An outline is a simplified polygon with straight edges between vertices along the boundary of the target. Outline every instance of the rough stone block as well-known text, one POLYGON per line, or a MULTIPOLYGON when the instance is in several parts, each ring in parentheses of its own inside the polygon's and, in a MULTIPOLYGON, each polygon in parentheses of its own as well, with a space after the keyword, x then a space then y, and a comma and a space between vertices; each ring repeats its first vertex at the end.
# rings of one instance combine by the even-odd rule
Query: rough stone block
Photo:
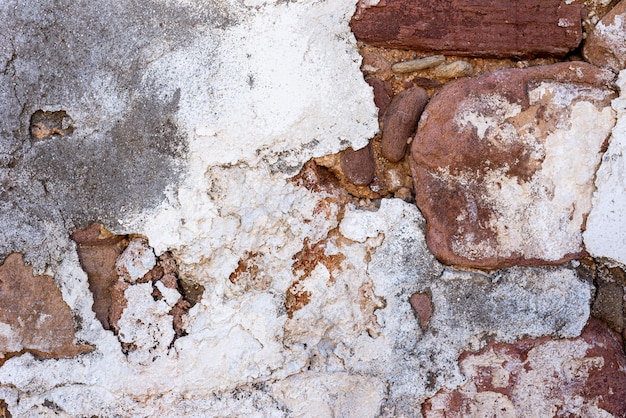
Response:
POLYGON ((376 2, 361 0, 350 25, 357 39, 372 45, 429 52, 439 52, 451 55, 508 57, 523 57, 553 55, 563 56, 578 46, 582 39, 582 2, 559 0, 527 0, 512 2, 489 0, 418 1, 400 0, 384 0, 376 2))
POLYGON ((87 228, 75 231, 71 237, 76 243, 78 255, 81 266, 88 276, 90 290, 93 297, 93 304, 92 308, 97 318, 105 329, 118 331, 117 323, 127 303, 124 293, 128 284, 119 281, 119 277, 116 271, 116 261, 128 244, 127 236, 113 234, 106 230, 102 224, 94 224, 87 228))
POLYGON ((595 65, 602 67, 608 67, 616 71, 620 71, 626 67, 626 1, 621 1, 606 15, 601 20, 587 38, 583 50, 583 54, 586 60, 595 65))
POLYGON ((24 264, 22 255, 15 253, 8 256, 0 267, 0 365, 9 357, 29 352, 39 358, 66 358, 94 350, 91 346, 75 343, 74 321, 70 309, 64 300, 52 277, 45 275, 33 275, 32 268, 24 264))
POLYGON ((427 93, 422 87, 414 87, 405 90, 394 97, 385 113, 383 121, 383 134, 381 142, 382 154, 385 158, 392 162, 397 162, 403 159, 405 155, 409 138, 413 135, 422 112, 429 98, 427 93))
POLYGON ((376 166, 375 165, 375 160, 371 144, 368 144, 367 146, 359 150, 354 150, 350 149, 343 151, 340 158, 342 170, 350 182, 356 185, 368 185, 374 178, 376 166))
POLYGON ((609 105, 615 94, 607 85, 612 81, 613 74, 584 63, 562 63, 548 66, 502 70, 476 78, 457 80, 446 85, 430 102, 423 113, 411 150, 411 162, 416 188, 416 201, 427 220, 427 238, 429 247, 440 260, 450 264, 489 269, 515 265, 557 264, 584 254, 581 229, 590 210, 594 176, 608 136, 614 124, 613 112, 609 105))
POLYGON ((374 95, 374 101, 376 106, 379 110, 379 117, 383 115, 391 102, 393 94, 392 86, 390 82, 381 80, 377 78, 371 77, 365 80, 372 87, 374 95))

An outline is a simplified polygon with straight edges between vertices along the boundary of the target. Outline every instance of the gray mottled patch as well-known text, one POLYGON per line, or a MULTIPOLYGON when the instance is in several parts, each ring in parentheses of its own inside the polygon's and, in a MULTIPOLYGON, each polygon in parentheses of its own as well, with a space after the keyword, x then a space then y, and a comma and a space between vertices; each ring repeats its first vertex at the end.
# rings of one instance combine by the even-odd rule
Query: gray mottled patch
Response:
POLYGON ((119 229, 124 218, 156 206, 163 201, 165 188, 178 184, 184 171, 188 139, 178 126, 177 109, 182 90, 143 82, 148 65, 200 36, 210 38, 214 46, 218 41, 220 29, 236 23, 228 7, 216 1, 185 5, 162 0, 81 2, 57 0, 34 1, 8 1, 0 3, 0 23, 4 29, 0 35, 0 191, 0 223, 4 228, 0 242, 0 260, 13 251, 26 253, 26 262, 35 262, 37 268, 54 261, 71 231, 95 221, 103 222, 110 229, 119 229), (44 132, 33 132, 33 125, 44 132))

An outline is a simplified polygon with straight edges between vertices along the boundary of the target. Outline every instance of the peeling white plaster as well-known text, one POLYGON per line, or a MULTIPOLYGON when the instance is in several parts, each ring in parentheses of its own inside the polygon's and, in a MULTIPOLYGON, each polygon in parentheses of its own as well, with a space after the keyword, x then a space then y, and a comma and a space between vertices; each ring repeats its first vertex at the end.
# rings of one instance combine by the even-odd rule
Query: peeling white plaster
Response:
POLYGON ((156 258, 153 251, 144 240, 138 239, 133 239, 118 259, 116 263, 116 269, 119 275, 123 277, 131 283, 135 283, 139 279, 140 279, 156 265, 156 258))
POLYGON ((151 64, 142 82, 147 85, 160 85, 162 94, 181 88, 178 119, 191 140, 192 164, 198 159, 203 166, 243 163, 254 166, 263 161, 272 165, 290 168, 293 175, 304 162, 311 158, 337 152, 350 146, 357 149, 366 145, 369 137, 377 130, 376 115, 371 90, 366 88, 359 67, 360 61, 353 36, 346 25, 355 7, 349 0, 338 3, 330 2, 267 5, 255 12, 242 12, 240 23, 224 32, 218 46, 210 37, 199 37, 186 48, 174 51, 151 64), (214 53, 219 57, 217 62, 211 57, 214 53))
POLYGON ((149 365, 158 358, 167 354, 169 345, 173 340, 175 334, 172 325, 172 318, 168 313, 172 306, 163 300, 155 301, 152 296, 152 283, 144 283, 131 286, 124 292, 128 303, 118 323, 119 329, 118 337, 122 343, 132 346, 128 355, 129 362, 145 365, 149 365))
POLYGON ((593 256, 607 258, 626 266, 626 159, 625 155, 626 151, 626 70, 620 73, 617 83, 621 93, 620 97, 613 100, 612 106, 617 115, 617 122, 612 132, 608 149, 602 158, 602 163, 596 174, 595 184, 597 189, 593 196, 593 206, 586 223, 586 230, 584 234, 584 241, 586 248, 593 256))
MULTIPOLYGON (((119 222, 127 226, 122 232, 144 235, 157 253, 173 250, 184 278, 203 284, 207 289, 202 300, 184 318, 188 335, 175 340, 170 311, 178 296, 161 286, 164 298, 155 302, 151 283, 132 285, 125 294, 129 304, 119 322, 119 339, 132 349, 125 357, 116 336, 104 330, 91 311, 91 293, 72 246, 64 254, 61 269, 51 272, 60 284, 65 299, 82 322, 76 337, 96 346, 94 352, 77 358, 40 362, 28 354, 11 359, 0 370, 0 396, 7 401, 14 416, 45 415, 45 400, 52 401, 69 416, 213 416, 231 413, 240 416, 283 416, 290 408, 314 411, 311 407, 292 405, 290 387, 265 388, 263 382, 297 376, 306 369, 310 355, 299 340, 288 344, 284 295, 295 277, 291 271, 292 257, 302 249, 304 238, 315 244, 337 225, 338 205, 326 200, 328 193, 315 194, 287 180, 310 158, 337 152, 350 146, 360 149, 379 128, 371 89, 363 80, 355 41, 347 24, 355 8, 352 1, 286 3, 239 11, 237 24, 191 37, 188 45, 170 50, 153 45, 155 56, 142 78, 142 88, 153 88, 166 98, 180 96, 175 121, 188 140, 189 149, 182 186, 168 190, 168 200, 159 208, 119 222), (272 285, 264 291, 244 292, 227 279, 248 251, 262 254, 258 265, 272 285)), ((342 369, 344 384, 324 373, 309 388, 318 400, 335 399, 335 389, 342 388, 346 395, 331 410, 373 413, 383 397, 384 382, 372 377, 359 378, 342 369), (363 386, 359 396, 355 386, 363 386)), ((134 282, 153 264, 154 255, 129 254, 119 262, 134 282)), ((328 326, 348 308, 358 314, 359 310, 331 288, 327 295, 338 299, 337 309, 326 322, 328 326)), ((316 294, 325 290, 328 273, 321 264, 307 285, 316 294)), ((360 318, 346 318, 345 328, 352 328, 360 318)))
MULTIPOLYGON (((291 223, 316 226, 299 233, 326 242, 326 256, 341 254, 346 257, 334 265, 318 263, 308 278, 291 272, 292 255, 301 248, 296 244, 286 253, 270 252, 267 259, 259 258, 258 268, 274 278, 267 289, 242 292, 223 275, 199 264, 193 267, 196 274, 206 272, 204 298, 189 312, 187 333, 170 345, 173 334, 168 310, 174 300, 152 300, 150 283, 132 285, 125 293, 130 303, 120 323, 125 339, 139 347, 124 357, 116 337, 104 331, 92 315, 90 303, 81 298, 73 308, 80 311, 86 325, 76 336, 96 344, 96 351, 76 358, 42 362, 27 354, 10 360, 0 370, 0 381, 13 385, 0 387, 0 394, 18 417, 45 413, 44 400, 52 400, 71 416, 99 414, 157 416, 235 415, 324 417, 415 416, 422 401, 443 386, 454 386, 462 381, 456 357, 464 350, 481 348, 487 335, 506 342, 525 335, 575 336, 588 318, 590 290, 570 269, 509 269, 492 276, 445 270, 427 250, 424 237, 424 220, 415 206, 393 198, 382 201, 379 211, 365 211, 348 207, 345 224, 337 228, 337 213, 330 211, 331 220, 288 215, 291 223), (408 301, 413 292, 432 292, 434 313, 427 329, 421 329, 408 301), (297 278, 310 293, 309 302, 288 319, 284 305, 285 289, 297 278)), ((75 271, 76 285, 86 291, 86 281, 83 272, 75 271)), ((309 195, 308 200, 323 202, 327 194, 309 195)))

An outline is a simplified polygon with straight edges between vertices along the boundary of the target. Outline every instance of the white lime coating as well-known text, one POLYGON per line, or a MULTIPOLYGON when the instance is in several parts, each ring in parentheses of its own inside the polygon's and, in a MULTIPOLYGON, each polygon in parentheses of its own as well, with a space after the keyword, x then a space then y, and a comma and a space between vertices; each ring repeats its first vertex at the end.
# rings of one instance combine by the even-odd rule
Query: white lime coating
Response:
MULTIPOLYGON (((172 317, 167 313, 180 297, 175 290, 155 284, 164 298, 155 302, 149 283, 133 285, 125 293, 129 304, 120 321, 120 339, 136 347, 125 357, 117 336, 103 329, 92 311, 93 298, 66 229, 52 222, 48 240, 59 249, 60 263, 47 265, 77 319, 77 339, 95 346, 92 353, 69 359, 38 361, 28 354, 12 358, 0 370, 0 398, 7 402, 13 416, 169 416, 322 417, 417 416, 421 399, 444 385, 454 385, 461 380, 456 359, 461 350, 481 346, 481 339, 494 329, 498 338, 509 340, 520 334, 574 336, 588 315, 589 286, 576 280, 568 269, 556 278, 553 270, 534 269, 533 286, 515 287, 531 273, 513 271, 500 285, 481 282, 482 276, 447 271, 438 284, 443 268, 427 250, 424 240, 424 221, 415 206, 398 200, 383 200, 379 211, 371 212, 349 208, 342 222, 332 192, 314 193, 288 180, 310 157, 364 145, 378 127, 371 92, 358 70, 360 59, 347 23, 354 8, 353 2, 279 2, 250 0, 225 6, 236 15, 231 23, 213 31, 204 27, 183 37, 185 44, 155 42, 141 52, 150 62, 140 81, 143 88, 152 87, 165 97, 181 96, 174 117, 189 142, 182 185, 170 187, 165 204, 121 220, 121 232, 144 234, 157 255, 170 249, 180 263, 182 277, 205 285, 203 298, 184 319, 187 335, 174 341, 172 317), (311 244, 326 240, 325 256, 341 255, 345 258, 328 267, 316 259, 309 278, 292 270, 294 259, 307 240, 311 244), (247 253, 258 253, 255 263, 269 287, 249 289, 228 279, 247 253), (435 310, 429 330, 421 330, 408 302, 411 293, 432 291, 435 310), (284 294, 297 279, 310 295, 308 304, 287 317, 284 294), (486 305, 482 294, 503 300, 485 322, 476 322, 466 311, 486 305), (465 299, 451 297, 453 289, 468 282, 475 283, 465 299), (511 315, 507 305, 515 302, 519 309, 511 315)), ((131 94, 105 75, 90 76, 94 93, 80 98, 82 104, 102 107, 101 113, 113 123, 131 94)), ((68 112, 94 131, 101 125, 75 103, 68 112)), ((159 1, 158 7, 182 5, 195 11, 198 1, 159 1)), ((5 326, 0 326, 2 337, 12 336, 5 326)), ((133 277, 141 276, 149 261, 133 277)))
POLYGON ((349 146, 358 149, 366 145, 368 137, 376 132, 376 110, 372 103, 372 92, 365 85, 359 70, 360 58, 356 51, 354 38, 346 25, 354 6, 348 1, 338 3, 319 3, 277 4, 241 12, 240 23, 223 32, 217 46, 213 36, 199 36, 185 48, 175 50, 152 62, 142 80, 143 85, 160 85, 163 96, 181 89, 177 117, 189 137, 192 159, 199 158, 204 166, 243 163, 254 166, 263 161, 281 171, 290 170, 287 174, 295 174, 303 162, 311 158, 337 152, 349 146))
POLYGON ((586 248, 593 256, 607 258, 624 265, 626 264, 626 127, 626 70, 620 72, 617 84, 620 90, 620 97, 613 100, 612 106, 617 115, 617 122, 612 131, 609 146, 603 157, 595 179, 596 190, 593 196, 592 209, 587 220, 584 241, 586 248))
MULTIPOLYGON (((139 74, 139 90, 155 92, 159 100, 176 103, 173 115, 179 134, 184 135, 188 151, 178 162, 184 174, 179 185, 170 186, 163 205, 120 218, 114 231, 144 235, 156 253, 173 250, 184 278, 207 286, 203 299, 184 319, 188 335, 175 341, 170 310, 178 298, 175 292, 161 286, 162 300, 154 301, 150 283, 131 285, 125 295, 129 303, 119 323, 121 340, 133 348, 126 358, 115 335, 102 329, 92 310, 92 296, 67 231, 60 227, 47 237, 62 262, 46 267, 59 283, 64 298, 81 323, 76 337, 95 346, 95 352, 72 359, 40 362, 29 355, 16 357, 0 368, 0 396, 7 401, 14 416, 45 416, 52 401, 65 416, 214 416, 219 415, 284 416, 289 396, 284 390, 285 402, 278 401, 263 382, 282 379, 305 370, 309 357, 301 344, 286 348, 284 294, 295 277, 291 271, 292 257, 302 249, 304 238, 315 244, 337 225, 338 205, 324 201, 328 194, 315 194, 287 180, 310 158, 365 145, 378 128, 372 92, 359 70, 360 58, 348 22, 354 10, 354 2, 307 2, 268 4, 257 2, 215 5, 204 24, 182 21, 185 43, 156 40, 139 51, 149 64, 139 74), (269 290, 247 292, 227 280, 247 251, 263 254, 259 268, 272 281, 269 290), (250 400, 237 395, 252 383, 250 400), (208 27, 213 21, 225 23, 219 28, 208 27), (326 211, 317 211, 318 205, 325 205, 326 211)), ((98 94, 84 94, 108 105, 112 121, 127 102, 115 79, 94 77, 90 85, 98 94)), ((119 262, 134 280, 143 275, 155 256, 125 257, 119 262)), ((352 386, 360 384, 360 377, 346 376, 344 412, 363 402, 352 386)), ((208 8, 192 2, 165 1, 157 7, 174 12, 193 9, 206 13, 208 8)), ((372 399, 373 406, 355 410, 369 413, 378 406, 383 384, 375 379, 369 387, 380 395, 372 399)), ((324 399, 336 395, 323 385, 331 378, 324 375, 314 390, 324 399)), ((87 115, 65 107, 74 118, 95 122, 87 115)), ((307 409, 315 415, 315 405, 307 409)), ((94 46, 93 55, 102 53, 94 46)))
POLYGON ((126 248, 116 262, 116 269, 119 275, 123 277, 131 283, 135 283, 139 279, 140 279, 156 265, 156 258, 153 251, 144 240, 138 239, 133 239, 126 248))
MULTIPOLYGON (((177 339, 171 347, 173 331, 168 309, 178 299, 170 296, 155 302, 150 283, 131 285, 126 292, 129 304, 121 320, 120 338, 136 347, 126 358, 116 337, 96 322, 89 298, 72 296, 87 293, 87 279, 77 266, 76 255, 69 255, 57 277, 74 279, 63 282, 62 291, 73 310, 80 313, 84 324, 77 337, 96 345, 95 352, 74 358, 41 362, 28 355, 13 358, 0 369, 0 381, 11 384, 0 387, 0 394, 17 416, 46 415, 46 399, 55 403, 71 417, 97 414, 154 416, 173 415, 182 417, 224 415, 270 417, 298 416, 327 417, 415 416, 422 401, 444 385, 453 386, 463 381, 456 360, 461 351, 480 348, 488 335, 507 342, 524 335, 575 336, 588 318, 590 288, 567 269, 511 269, 491 276, 445 270, 426 249, 423 218, 415 206, 396 199, 382 201, 379 211, 347 210, 346 221, 337 229, 337 212, 315 218, 301 211, 298 215, 301 236, 325 243, 324 256, 344 256, 339 263, 325 265, 318 256, 308 278, 290 269, 298 245, 284 246, 257 260, 258 269, 273 278, 266 290, 243 291, 222 273, 200 263, 189 268, 197 275, 206 271, 204 297, 185 318, 188 335, 177 339), (414 292, 431 292, 434 312, 427 329, 420 328, 408 300, 414 292), (299 278, 310 302, 287 317, 282 296, 290 283, 299 278)), ((329 195, 317 195, 290 187, 318 205, 329 195)))

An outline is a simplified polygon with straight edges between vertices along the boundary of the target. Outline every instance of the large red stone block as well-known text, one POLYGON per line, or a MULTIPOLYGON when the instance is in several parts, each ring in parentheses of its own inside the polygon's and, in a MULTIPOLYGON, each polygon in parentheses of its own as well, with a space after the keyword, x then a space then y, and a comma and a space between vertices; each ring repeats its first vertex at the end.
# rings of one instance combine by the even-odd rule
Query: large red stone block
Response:
POLYGON ((608 86, 614 77, 612 73, 587 64, 571 62, 520 69, 501 70, 480 77, 463 79, 447 84, 429 103, 423 113, 412 145, 410 162, 416 189, 416 201, 427 221, 427 242, 431 251, 443 262, 466 267, 493 269, 515 265, 557 264, 584 255, 581 231, 590 208, 594 175, 615 120, 609 103, 616 93, 608 86))

